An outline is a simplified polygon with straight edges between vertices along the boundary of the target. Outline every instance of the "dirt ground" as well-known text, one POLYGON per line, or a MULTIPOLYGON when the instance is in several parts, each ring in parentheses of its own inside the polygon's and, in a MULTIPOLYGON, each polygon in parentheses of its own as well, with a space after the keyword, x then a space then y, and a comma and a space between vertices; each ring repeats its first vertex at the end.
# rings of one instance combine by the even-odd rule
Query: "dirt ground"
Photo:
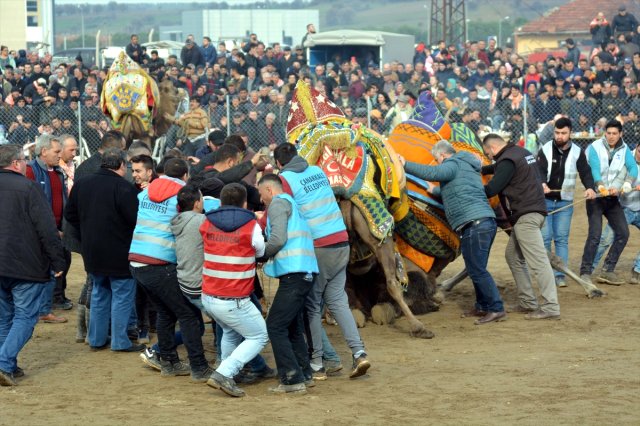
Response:
MULTIPOLYGON (((407 322, 402 317, 393 326, 377 326, 369 322, 361 331, 372 363, 369 376, 350 381, 346 373, 319 383, 304 396, 268 396, 267 389, 275 380, 245 387, 248 397, 235 400, 205 385, 190 384, 188 377, 165 379, 143 365, 136 354, 91 352, 87 345, 75 343, 75 310, 68 312, 69 323, 61 325, 39 324, 18 361, 27 373, 16 388, 0 388, 0 425, 152 424, 157 425, 196 424, 409 424, 640 424, 640 310, 640 286, 603 287, 609 294, 605 298, 588 300, 580 286, 569 280, 569 287, 560 290, 562 321, 528 322, 519 314, 510 314, 507 322, 475 326, 473 320, 460 318, 461 310, 472 305, 473 295, 471 284, 467 280, 450 292, 440 311, 419 317, 437 335, 432 341, 409 338, 407 322)), ((503 258, 506 234, 498 234, 489 265, 508 304, 515 302, 514 282, 503 258)), ((577 270, 587 229, 583 204, 576 209, 571 238, 571 266, 577 270)), ((633 258, 640 248, 638 233, 635 228, 617 270, 628 278, 633 258)), ((76 301, 84 276, 75 257, 68 295, 76 301)), ((348 368, 350 356, 337 327, 329 326, 328 333, 348 368)), ((445 277, 453 275, 461 266, 460 259, 443 272, 445 277)), ((210 328, 205 337, 206 347, 212 351, 210 328)), ((265 350, 268 363, 274 365, 270 347, 265 350)), ((216 355, 209 350, 207 357, 213 360, 216 355)))

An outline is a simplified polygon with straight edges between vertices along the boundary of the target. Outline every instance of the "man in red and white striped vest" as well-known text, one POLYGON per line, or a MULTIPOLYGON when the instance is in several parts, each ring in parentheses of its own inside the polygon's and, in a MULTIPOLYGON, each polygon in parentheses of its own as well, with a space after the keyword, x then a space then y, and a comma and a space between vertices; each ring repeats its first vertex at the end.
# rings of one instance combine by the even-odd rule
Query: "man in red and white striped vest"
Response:
POLYGON ((204 244, 204 257, 202 291, 202 303, 205 309, 223 329, 222 346, 222 362, 206 384, 235 397, 245 396, 245 392, 237 386, 233 378, 247 362, 251 361, 264 347, 268 341, 266 324, 260 311, 251 301, 250 296, 254 289, 254 278, 256 271, 256 257, 263 257, 265 246, 262 231, 253 212, 247 210, 247 192, 243 185, 236 183, 230 183, 223 188, 220 195, 221 207, 206 214, 207 219, 200 228, 204 244))

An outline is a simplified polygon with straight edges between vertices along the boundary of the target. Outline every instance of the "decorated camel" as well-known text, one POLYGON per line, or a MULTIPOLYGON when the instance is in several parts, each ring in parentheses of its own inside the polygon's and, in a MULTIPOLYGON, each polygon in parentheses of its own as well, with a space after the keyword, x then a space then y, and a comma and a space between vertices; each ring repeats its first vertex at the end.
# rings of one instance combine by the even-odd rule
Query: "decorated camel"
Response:
POLYGON ((175 112, 178 104, 177 92, 170 80, 165 80, 158 86, 154 79, 142 68, 122 51, 115 60, 111 66, 103 86, 101 101, 101 110, 110 118, 111 126, 124 134, 128 142, 138 138, 153 146, 154 137, 164 135, 171 124, 165 117, 165 113, 172 117, 175 112))
MULTIPOLYGON (((349 271, 357 277, 351 281, 352 304, 358 325, 364 324, 364 314, 357 311, 370 308, 371 317, 379 323, 389 322, 394 316, 393 308, 385 303, 387 294, 409 321, 411 336, 430 338, 434 335, 414 315, 437 309, 442 297, 436 290, 436 277, 459 253, 460 239, 446 221, 440 201, 430 193, 433 184, 405 174, 397 159, 397 153, 403 155, 407 160, 429 165, 436 164, 431 154, 432 145, 443 139, 450 140, 456 149, 469 151, 480 157, 485 165, 490 163, 473 134, 464 126, 447 124, 428 93, 424 91, 415 107, 414 116, 398 126, 386 141, 377 133, 349 121, 334 104, 318 92, 301 82, 296 87, 292 100, 287 128, 288 142, 296 144, 300 156, 324 170, 338 199, 349 234, 352 249, 349 271), (380 275, 384 276, 382 293, 376 284, 380 275)), ((602 294, 595 286, 578 281, 590 297, 602 294)), ((499 200, 495 196, 490 202, 494 208, 499 208, 499 200)))

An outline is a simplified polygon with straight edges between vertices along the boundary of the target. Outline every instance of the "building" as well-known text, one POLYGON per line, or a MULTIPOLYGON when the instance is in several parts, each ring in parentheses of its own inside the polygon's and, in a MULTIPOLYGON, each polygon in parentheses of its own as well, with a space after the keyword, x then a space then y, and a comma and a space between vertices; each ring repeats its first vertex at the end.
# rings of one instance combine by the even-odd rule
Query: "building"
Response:
POLYGON ((214 42, 224 40, 235 40, 239 42, 248 37, 250 33, 256 33, 263 42, 271 44, 276 42, 288 45, 294 45, 299 44, 306 33, 306 25, 312 22, 319 31, 319 10, 278 9, 234 9, 232 10, 216 10, 186 11, 182 13, 182 25, 178 27, 173 26, 167 27, 160 26, 159 31, 161 40, 169 40, 184 41, 189 34, 193 34, 198 44, 203 36, 209 36, 214 42))
POLYGON ((0 40, 2 44, 10 47, 10 49, 39 48, 46 51, 52 51, 54 37, 53 18, 54 0, 0 0, 0 40))
POLYGON ((575 0, 551 10, 545 16, 530 22, 519 28, 514 34, 516 51, 520 54, 525 55, 537 52, 550 52, 563 48, 566 38, 573 38, 579 46, 586 50, 590 50, 591 41, 590 22, 602 11, 610 23, 618 12, 618 6, 625 5, 629 13, 633 13, 636 17, 640 17, 640 8, 636 1, 624 0, 612 2, 607 0, 575 0))

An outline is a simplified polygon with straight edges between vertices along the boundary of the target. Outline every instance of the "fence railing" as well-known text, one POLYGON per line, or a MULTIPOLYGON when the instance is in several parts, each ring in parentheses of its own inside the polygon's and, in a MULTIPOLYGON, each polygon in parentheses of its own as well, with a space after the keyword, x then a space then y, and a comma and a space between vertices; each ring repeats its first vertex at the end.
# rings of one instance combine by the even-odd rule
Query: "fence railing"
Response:
MULTIPOLYGON (((508 98, 502 100, 470 99, 463 103, 456 101, 453 105, 440 101, 437 105, 450 122, 464 122, 480 137, 489 132, 497 132, 512 142, 520 143, 532 151, 553 137, 552 120, 560 114, 569 117, 573 124, 572 139, 583 147, 603 135, 605 123, 614 117, 623 120, 623 138, 628 145, 635 147, 640 141, 640 99, 607 96, 599 99, 532 99, 525 95, 519 101, 508 98)), ((26 105, 21 102, 13 106, 3 104, 0 108, 0 143, 25 144, 35 141, 40 134, 72 134, 79 142, 79 155, 81 160, 88 158, 98 149, 103 134, 110 129, 109 120, 97 106, 88 101, 64 103, 57 101, 44 103, 34 106, 26 105)), ((238 133, 246 135, 249 147, 254 151, 283 143, 286 139, 286 127, 289 111, 289 103, 241 102, 228 96, 220 101, 202 106, 209 118, 209 129, 222 129, 227 135, 238 133)), ((410 114, 411 110, 400 110, 395 106, 387 107, 375 104, 366 99, 342 106, 346 115, 354 121, 372 128, 383 135, 387 135, 399 121, 410 114)), ((174 124, 155 147, 154 157, 160 158, 165 151, 178 145, 187 138, 182 128, 174 124)), ((200 138, 200 145, 204 145, 205 136, 200 138)))

